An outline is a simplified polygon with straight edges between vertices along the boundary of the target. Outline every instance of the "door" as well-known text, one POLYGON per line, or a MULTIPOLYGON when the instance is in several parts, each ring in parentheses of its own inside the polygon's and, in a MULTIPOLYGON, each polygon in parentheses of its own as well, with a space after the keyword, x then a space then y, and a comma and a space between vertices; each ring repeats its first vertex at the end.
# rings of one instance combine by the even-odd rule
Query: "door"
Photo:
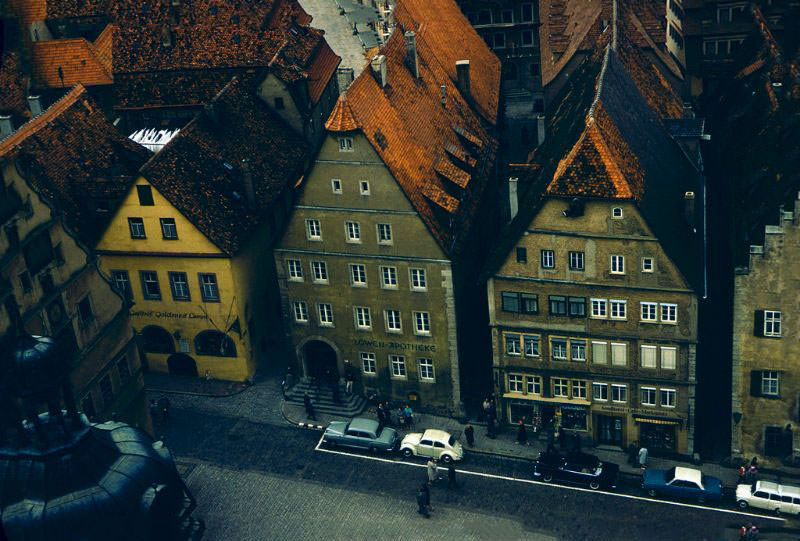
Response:
POLYGON ((434 456, 434 450, 433 441, 429 439, 422 439, 417 447, 417 454, 423 456, 434 456))
POLYGON ((168 370, 170 374, 179 375, 198 376, 198 373, 196 363, 192 357, 183 353, 176 353, 169 356, 167 360, 168 370))
POLYGON ((622 419, 618 417, 607 416, 603 415, 598 415, 597 420, 597 439, 598 443, 622 446, 622 419))
POLYGON ((311 340, 304 347, 306 375, 317 379, 317 381, 331 383, 338 382, 339 378, 337 355, 333 348, 328 344, 322 341, 316 340, 311 340))
POLYGON ((442 455, 445 449, 445 447, 444 443, 439 441, 435 441, 434 444, 434 455, 437 459, 441 458, 442 455))
POLYGON ((781 504, 780 508, 782 513, 793 514, 797 514, 796 507, 792 502, 792 497, 789 495, 781 495, 781 504))

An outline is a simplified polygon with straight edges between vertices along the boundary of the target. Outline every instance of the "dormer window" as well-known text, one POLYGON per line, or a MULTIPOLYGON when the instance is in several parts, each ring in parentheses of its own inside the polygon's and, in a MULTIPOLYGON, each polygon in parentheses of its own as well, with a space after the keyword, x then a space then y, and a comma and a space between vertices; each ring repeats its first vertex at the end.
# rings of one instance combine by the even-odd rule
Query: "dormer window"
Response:
POLYGON ((339 143, 339 152, 353 152, 353 139, 350 137, 341 137, 338 139, 339 143))
POLYGON ((163 47, 171 47, 173 42, 173 38, 171 30, 168 27, 164 26, 161 32, 161 43, 163 47))
POLYGON ((616 207, 612 208, 612 218, 617 219, 621 219, 623 216, 623 211, 621 207, 616 207))

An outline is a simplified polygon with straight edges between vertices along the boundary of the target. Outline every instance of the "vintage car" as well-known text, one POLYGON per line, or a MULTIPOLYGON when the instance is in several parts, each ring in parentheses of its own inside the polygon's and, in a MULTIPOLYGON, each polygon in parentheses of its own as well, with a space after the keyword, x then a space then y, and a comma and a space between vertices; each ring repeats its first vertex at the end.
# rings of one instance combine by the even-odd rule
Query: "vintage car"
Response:
POLYGON ((662 495, 680 498, 692 499, 701 502, 721 500, 722 494, 722 482, 718 478, 702 474, 701 470, 683 467, 673 467, 667 470, 647 468, 644 473, 642 487, 650 497, 662 495))
POLYGON ((445 462, 458 461, 462 459, 464 453, 461 443, 456 440, 454 436, 445 431, 433 429, 429 429, 422 433, 411 433, 405 436, 400 445, 400 450, 405 457, 417 456, 430 457, 440 459, 445 462))
POLYGON ((399 436, 395 430, 387 427, 383 427, 375 420, 363 418, 355 418, 348 422, 335 421, 330 423, 323 433, 323 442, 333 447, 338 445, 366 449, 374 452, 381 451, 391 451, 397 448, 399 440, 399 436))
POLYGON ((795 515, 800 514, 800 488, 793 486, 764 481, 756 481, 755 483, 738 485, 736 489, 736 499, 740 508, 745 509, 752 507, 774 511, 777 514, 785 513, 795 515))
POLYGON ((600 461, 595 455, 580 453, 574 453, 563 455, 552 452, 541 452, 534 464, 533 476, 546 482, 555 481, 585 486, 595 490, 602 488, 608 489, 616 487, 619 470, 619 466, 613 463, 600 461))

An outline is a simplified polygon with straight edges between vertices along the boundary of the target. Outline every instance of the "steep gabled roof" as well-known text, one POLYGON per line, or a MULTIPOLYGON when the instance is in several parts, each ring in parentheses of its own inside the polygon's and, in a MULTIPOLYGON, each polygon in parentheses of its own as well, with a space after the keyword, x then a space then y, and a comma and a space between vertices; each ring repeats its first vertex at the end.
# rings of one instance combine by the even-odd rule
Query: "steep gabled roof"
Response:
POLYGON ((493 162, 497 146, 493 133, 498 111, 500 63, 468 23, 452 0, 438 1, 435 8, 423 0, 401 0, 395 10, 395 20, 400 24, 379 52, 386 57, 388 85, 382 89, 369 68, 363 72, 340 98, 326 126, 331 132, 361 131, 368 139, 446 253, 455 254, 460 248, 460 241, 465 239, 487 181, 487 171, 493 162), (455 61, 468 58, 471 63, 472 97, 463 97, 457 88, 455 61), (403 30, 416 32, 420 78, 416 78, 405 63, 406 47, 403 30), (446 106, 441 103, 441 84, 446 88, 446 106), (456 36, 451 30, 455 27, 465 29, 456 36))
POLYGON ((101 53, 94 44, 83 38, 75 38, 31 42, 31 58, 32 80, 33 85, 37 87, 71 87, 78 83, 88 86, 113 84, 113 80, 108 64, 101 59, 101 53))
POLYGON ((142 167, 140 173, 212 242, 228 255, 235 255, 249 238, 255 228, 269 218, 272 202, 294 184, 303 173, 308 155, 307 143, 274 113, 238 79, 233 79, 211 102, 209 112, 198 115, 156 155, 142 167), (253 183, 255 202, 248 201, 246 179, 248 169, 253 183))
POLYGON ((91 99, 82 85, 78 85, 40 115, 20 127, 16 132, 0 141, 0 160, 15 159, 26 181, 51 204, 64 213, 68 224, 88 246, 93 247, 111 217, 111 212, 100 213, 96 211, 99 203, 113 207, 118 204, 140 167, 150 155, 148 151, 127 139, 110 124, 100 109, 91 99))

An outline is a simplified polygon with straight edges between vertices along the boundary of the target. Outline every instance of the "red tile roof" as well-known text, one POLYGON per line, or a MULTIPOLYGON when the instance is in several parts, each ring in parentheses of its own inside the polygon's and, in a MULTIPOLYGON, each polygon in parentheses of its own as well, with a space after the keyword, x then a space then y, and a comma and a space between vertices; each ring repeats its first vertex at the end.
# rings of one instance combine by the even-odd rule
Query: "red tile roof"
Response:
POLYGON ((28 28, 32 22, 44 20, 47 15, 47 0, 7 0, 7 4, 11 11, 18 15, 23 28, 28 28))
POLYGON ((100 52, 94 44, 82 38, 31 42, 31 51, 32 83, 35 87, 70 87, 79 83, 88 86, 112 84, 113 80, 107 64, 102 61, 100 52))
POLYGON ((108 121, 100 109, 91 99, 82 85, 77 85, 61 99, 37 117, 29 121, 8 137, 0 141, 0 159, 16 159, 26 181, 52 205, 64 213, 68 224, 88 246, 92 247, 110 218, 111 213, 96 213, 97 204, 102 201, 113 209, 120 201, 139 168, 150 155, 148 151, 118 132, 108 121))
POLYGON ((303 174, 308 156, 307 143, 239 80, 234 78, 211 102, 212 112, 199 114, 141 169, 141 174, 209 239, 228 255, 235 255, 249 238, 255 227, 269 219, 273 201, 296 183, 303 174), (255 203, 248 203, 243 160, 248 160, 255 194, 255 203))
POLYGON ((341 61, 340 57, 336 55, 324 39, 319 45, 319 49, 308 72, 308 79, 309 93, 312 103, 317 103, 329 82, 336 71, 341 61))
POLYGON ((333 132, 361 130, 381 157, 436 239, 447 253, 457 252, 468 230, 487 180, 486 169, 493 161, 497 146, 492 127, 497 117, 500 70, 500 63, 468 23, 452 0, 439 0, 435 8, 421 0, 399 0, 395 10, 395 19, 408 31, 416 31, 420 78, 415 78, 405 63, 406 45, 400 25, 380 50, 387 63, 388 85, 382 89, 368 67, 340 98, 326 126, 333 132), (461 59, 470 59, 473 97, 468 100, 457 90, 455 62, 461 59), (454 161, 458 154, 472 161, 463 167, 454 161), (446 107, 441 105, 440 84, 446 87, 446 107), (471 196, 459 200, 453 195, 462 189, 471 196), (455 37, 452 31, 454 27, 465 29, 455 37))
POLYGON ((18 116, 23 116, 27 115, 27 91, 29 76, 23 72, 20 59, 20 55, 18 51, 5 51, 0 58, 0 113, 11 114, 18 116))

